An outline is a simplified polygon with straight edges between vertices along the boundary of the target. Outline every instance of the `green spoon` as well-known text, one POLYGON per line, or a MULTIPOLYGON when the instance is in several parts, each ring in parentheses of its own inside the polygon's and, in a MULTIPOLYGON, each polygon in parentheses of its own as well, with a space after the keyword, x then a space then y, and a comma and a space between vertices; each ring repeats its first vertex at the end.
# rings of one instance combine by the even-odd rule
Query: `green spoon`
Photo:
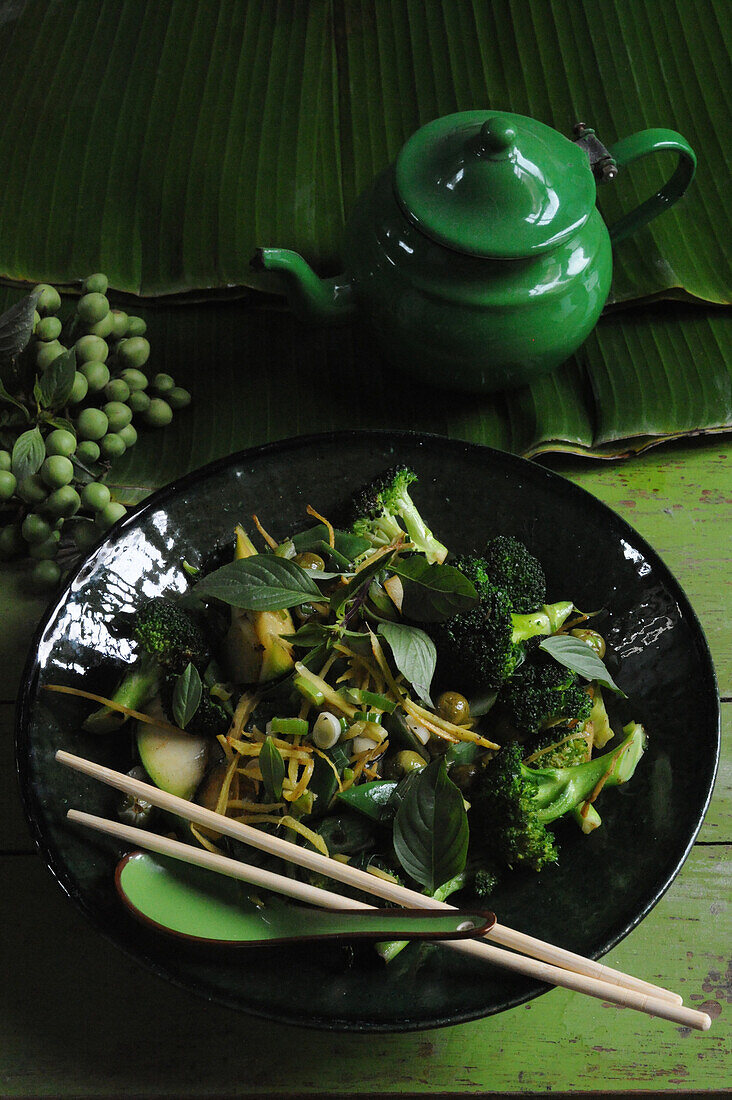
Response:
POLYGON ((116 867, 115 881, 120 897, 136 918, 164 932, 194 940, 233 945, 276 943, 330 938, 415 939, 451 939, 470 938, 484 934, 496 922, 493 914, 478 910, 458 910, 452 911, 405 909, 326 910, 302 905, 267 895, 266 906, 256 901, 256 889, 244 883, 180 861, 144 851, 135 851, 124 857, 116 867))

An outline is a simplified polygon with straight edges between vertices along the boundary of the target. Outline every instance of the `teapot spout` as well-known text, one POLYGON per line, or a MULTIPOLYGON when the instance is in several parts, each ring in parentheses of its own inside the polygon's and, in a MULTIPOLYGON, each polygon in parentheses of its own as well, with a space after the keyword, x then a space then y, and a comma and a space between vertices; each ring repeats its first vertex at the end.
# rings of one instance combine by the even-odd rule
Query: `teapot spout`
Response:
POLYGON ((266 247, 258 248, 251 263, 254 269, 281 273, 288 302, 297 315, 305 321, 332 322, 348 319, 355 311, 352 286, 343 275, 327 279, 319 278, 301 255, 287 249, 266 247))

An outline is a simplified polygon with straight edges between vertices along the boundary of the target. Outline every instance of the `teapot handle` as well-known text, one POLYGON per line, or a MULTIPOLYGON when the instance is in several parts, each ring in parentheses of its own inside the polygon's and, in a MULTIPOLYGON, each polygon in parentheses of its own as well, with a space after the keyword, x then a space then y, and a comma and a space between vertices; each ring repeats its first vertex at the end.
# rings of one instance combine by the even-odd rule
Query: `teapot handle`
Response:
POLYGON ((675 131, 663 129, 648 129, 626 137, 609 148, 608 152, 618 166, 623 166, 652 153, 670 149, 679 152, 679 161, 671 178, 659 191, 608 228, 613 245, 634 233, 681 198, 694 177, 697 163, 695 153, 684 137, 675 131))

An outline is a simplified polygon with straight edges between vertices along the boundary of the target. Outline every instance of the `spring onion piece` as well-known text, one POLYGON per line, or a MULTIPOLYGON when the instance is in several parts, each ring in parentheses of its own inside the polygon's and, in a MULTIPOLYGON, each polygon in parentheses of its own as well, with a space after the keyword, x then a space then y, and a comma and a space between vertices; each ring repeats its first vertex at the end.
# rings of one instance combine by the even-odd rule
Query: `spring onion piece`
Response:
POLYGON ((268 732, 278 734, 282 734, 290 736, 307 736, 309 729, 309 724, 305 719, 293 718, 274 717, 268 724, 268 732))
POLYGON ((376 708, 389 714, 393 712, 397 705, 397 701, 389 698, 384 695, 362 689, 348 688, 344 693, 348 700, 356 704, 364 704, 376 708))

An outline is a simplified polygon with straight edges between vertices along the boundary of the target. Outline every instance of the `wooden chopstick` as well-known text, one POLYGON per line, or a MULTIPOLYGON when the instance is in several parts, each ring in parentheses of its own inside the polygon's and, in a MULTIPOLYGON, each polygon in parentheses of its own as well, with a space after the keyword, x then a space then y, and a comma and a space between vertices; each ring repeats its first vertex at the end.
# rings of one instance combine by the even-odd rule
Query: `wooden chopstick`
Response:
MULTIPOLYGON (((244 863, 240 861, 140 829, 70 808, 67 815, 70 820, 137 846, 264 888, 325 908, 357 910, 371 909, 375 907, 244 863)), ((705 1031, 712 1021, 705 1014, 642 995, 634 991, 621 991, 619 987, 559 969, 529 958, 513 955, 484 941, 468 940, 464 941, 442 941, 444 946, 542 980, 633 1008, 705 1031)))
POLYGON ((356 910, 374 910, 378 907, 278 874, 208 850, 139 828, 70 808, 66 813, 69 820, 151 851, 240 880, 254 886, 287 896, 297 901, 325 908, 356 910))
MULTIPOLYGON (((496 926, 480 940, 455 941, 452 946, 472 955, 540 981, 570 989, 699 1030, 708 1030, 712 1019, 707 1015, 669 1000, 669 993, 634 978, 512 930, 496 926), (531 954, 540 947, 545 957, 541 959, 511 954, 486 942, 488 938, 500 941, 494 934, 497 927, 509 942, 509 946, 526 941, 526 950, 531 954), (555 961, 568 955, 575 967, 578 960, 587 968, 584 974, 555 961)), ((59 749, 56 761, 129 794, 140 797, 161 808, 274 855, 400 905, 427 908, 455 908, 447 904, 341 863, 167 793, 152 785, 59 749)))
MULTIPOLYGON (((55 756, 58 761, 129 793, 139 795, 152 803, 197 823, 206 825, 255 847, 362 890, 401 905, 440 908, 447 904, 379 878, 243 824, 161 791, 152 785, 59 750, 55 756)), ((677 994, 526 934, 514 930, 497 922, 490 934, 490 938, 501 945, 565 969, 676 1004, 682 1004, 682 998, 677 994)))

